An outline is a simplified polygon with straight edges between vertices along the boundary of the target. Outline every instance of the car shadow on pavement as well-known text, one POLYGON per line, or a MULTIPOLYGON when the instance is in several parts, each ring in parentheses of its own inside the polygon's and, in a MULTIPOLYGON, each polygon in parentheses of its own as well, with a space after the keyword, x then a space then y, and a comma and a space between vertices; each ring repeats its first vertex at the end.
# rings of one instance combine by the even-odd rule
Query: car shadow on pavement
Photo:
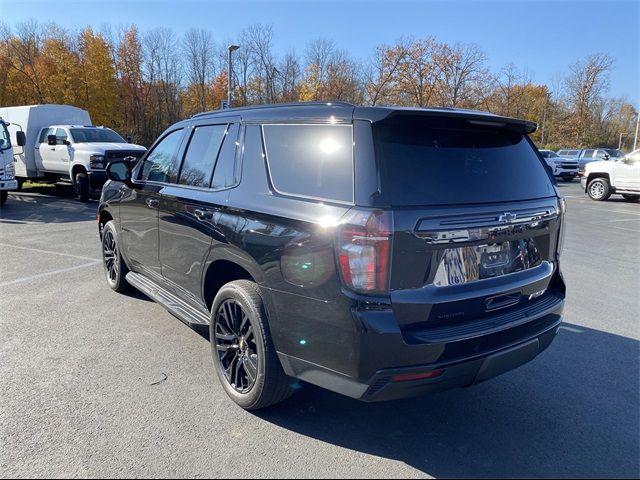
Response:
POLYGON ((10 192, 7 202, 0 209, 0 223, 12 223, 16 224, 27 223, 60 223, 79 222, 91 220, 95 220, 96 216, 98 203, 95 198, 85 203, 79 201, 73 194, 68 192, 68 188, 57 188, 31 188, 18 192, 10 192), (61 195, 47 195, 52 190, 61 191, 61 195))
POLYGON ((419 398, 379 404, 365 404, 306 384, 290 401, 255 414, 264 420, 304 435, 348 449, 403 462, 427 474, 437 477, 639 477, 640 389, 640 341, 565 323, 553 345, 530 364, 472 388, 453 390, 419 398))

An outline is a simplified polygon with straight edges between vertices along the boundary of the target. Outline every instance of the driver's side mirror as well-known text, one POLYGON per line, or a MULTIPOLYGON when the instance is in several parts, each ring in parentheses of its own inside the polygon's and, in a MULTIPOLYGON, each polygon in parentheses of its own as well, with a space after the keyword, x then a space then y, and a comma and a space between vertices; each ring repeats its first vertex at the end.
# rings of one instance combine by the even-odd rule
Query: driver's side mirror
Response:
POLYGON ((610 155, 606 153, 605 153, 603 157, 605 161, 608 161, 610 159, 610 155))
POLYGON ((115 161, 107 163, 106 171, 108 178, 114 181, 121 182, 130 187, 132 186, 132 171, 130 161, 120 160, 119 161, 115 161))
POLYGON ((49 146, 55 146, 57 143, 57 138, 55 134, 49 134, 51 135, 47 135, 47 142, 49 146))

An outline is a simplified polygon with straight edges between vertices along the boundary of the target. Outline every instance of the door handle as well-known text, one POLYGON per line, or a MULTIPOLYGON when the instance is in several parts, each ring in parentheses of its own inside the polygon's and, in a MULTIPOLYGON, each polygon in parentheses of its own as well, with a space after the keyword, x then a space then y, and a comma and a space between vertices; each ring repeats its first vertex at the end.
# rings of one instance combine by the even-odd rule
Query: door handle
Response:
POLYGON ((157 208, 159 204, 159 200, 158 199, 148 198, 146 201, 147 206, 150 208, 157 208))
POLYGON ((51 147, 51 150, 54 151, 56 150, 55 147, 51 147))
POLYGON ((194 213, 198 220, 204 221, 213 219, 214 214, 215 213, 209 210, 197 209, 194 212, 194 213))

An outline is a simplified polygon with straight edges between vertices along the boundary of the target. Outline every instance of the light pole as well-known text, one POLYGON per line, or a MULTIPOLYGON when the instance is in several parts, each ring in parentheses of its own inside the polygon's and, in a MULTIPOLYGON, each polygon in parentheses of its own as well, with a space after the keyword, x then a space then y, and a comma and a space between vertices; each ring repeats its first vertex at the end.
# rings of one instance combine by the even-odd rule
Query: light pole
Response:
POLYGON ((232 52, 240 48, 240 46, 232 44, 228 46, 228 86, 227 107, 231 109, 232 103, 232 61, 231 56, 232 52))
POLYGON ((620 132, 619 137, 619 143, 618 150, 621 150, 622 142, 622 136, 625 135, 629 135, 629 133, 625 132, 620 132))
POLYGON ((635 151, 637 147, 638 134, 640 123, 640 111, 638 111, 637 114, 636 126, 635 133, 634 142, 633 151, 635 151))

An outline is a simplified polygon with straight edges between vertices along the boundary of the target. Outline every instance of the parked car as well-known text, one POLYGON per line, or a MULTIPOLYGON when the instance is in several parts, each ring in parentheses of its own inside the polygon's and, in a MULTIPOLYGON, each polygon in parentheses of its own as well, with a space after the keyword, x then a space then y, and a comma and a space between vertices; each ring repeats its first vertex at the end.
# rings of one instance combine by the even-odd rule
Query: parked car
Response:
POLYGON ((593 149, 585 149, 581 150, 578 160, 579 165, 578 168, 580 174, 584 171, 586 164, 596 161, 602 161, 617 160, 623 157, 624 153, 620 150, 608 148, 597 148, 593 149))
POLYGON ((622 158, 620 161, 597 161, 589 163, 586 165, 584 174, 581 179, 581 185, 590 198, 594 200, 601 201, 607 200, 612 194, 620 194, 626 199, 632 201, 638 201, 640 198, 640 148, 622 158))
POLYGON ((122 291, 132 284, 190 326, 209 329, 214 368, 227 394, 244 409, 259 409, 283 400, 292 393, 295 378, 365 401, 392 399, 479 383, 530 361, 551 344, 561 323, 565 292, 559 259, 563 241, 564 203, 528 135, 537 127, 531 122, 465 110, 358 107, 343 103, 307 103, 223 110, 197 115, 166 130, 136 166, 124 161, 110 162, 97 215, 106 279, 112 290, 122 291))
MULTIPOLYGON (((7 200, 9 191, 17 189, 17 183, 14 174, 13 148, 6 122, 0 116, 0 205, 4 204, 7 200)), ((24 136, 18 134, 17 145, 20 146, 24 145, 24 136)))
POLYGON ((539 150, 542 156, 551 169, 555 177, 560 177, 565 181, 571 181, 578 175, 578 161, 571 159, 562 157, 550 150, 539 150))
POLYGON ((87 201, 93 189, 100 189, 106 180, 105 166, 108 161, 130 157, 140 157, 146 151, 144 147, 127 143, 121 136, 109 128, 93 126, 88 112, 76 107, 65 105, 37 105, 17 107, 0 108, 0 115, 11 122, 9 129, 14 135, 19 131, 23 131, 26 137, 26 145, 22 152, 15 155, 15 173, 19 188, 26 179, 47 182, 69 181, 75 185, 80 200, 87 201))

